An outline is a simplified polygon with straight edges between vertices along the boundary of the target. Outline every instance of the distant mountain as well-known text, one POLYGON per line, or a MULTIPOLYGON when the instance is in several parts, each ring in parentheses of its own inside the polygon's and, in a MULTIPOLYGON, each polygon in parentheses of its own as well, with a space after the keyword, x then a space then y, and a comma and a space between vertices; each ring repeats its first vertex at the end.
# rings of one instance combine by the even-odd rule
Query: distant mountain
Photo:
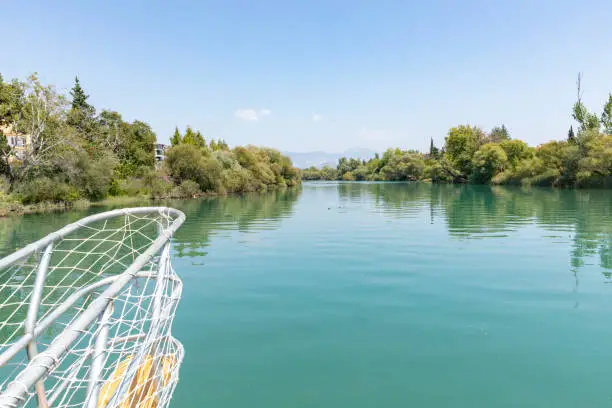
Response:
POLYGON ((350 148, 341 153, 330 153, 322 151, 304 152, 283 152, 292 159, 294 166, 303 169, 313 166, 320 167, 327 165, 335 167, 337 164, 339 158, 344 157, 364 159, 366 160, 372 158, 376 152, 370 149, 364 148, 350 148))

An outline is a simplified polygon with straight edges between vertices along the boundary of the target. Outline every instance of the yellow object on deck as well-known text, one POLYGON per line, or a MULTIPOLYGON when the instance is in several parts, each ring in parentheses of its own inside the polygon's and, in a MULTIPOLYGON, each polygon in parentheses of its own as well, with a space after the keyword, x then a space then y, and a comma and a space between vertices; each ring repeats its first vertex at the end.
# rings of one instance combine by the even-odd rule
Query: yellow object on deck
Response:
MULTIPOLYGON (((161 375, 157 375, 155 368, 155 360, 153 356, 147 355, 139 366, 124 396, 119 399, 118 408, 157 408, 160 389, 167 386, 172 376, 172 372, 177 363, 176 355, 170 354, 162 357, 158 364, 161 369, 161 375), (159 383, 161 378, 161 388, 159 383)), ((105 408, 113 396, 126 373, 126 371, 133 358, 132 356, 127 356, 125 360, 121 361, 101 389, 98 400, 97 408, 105 408)))

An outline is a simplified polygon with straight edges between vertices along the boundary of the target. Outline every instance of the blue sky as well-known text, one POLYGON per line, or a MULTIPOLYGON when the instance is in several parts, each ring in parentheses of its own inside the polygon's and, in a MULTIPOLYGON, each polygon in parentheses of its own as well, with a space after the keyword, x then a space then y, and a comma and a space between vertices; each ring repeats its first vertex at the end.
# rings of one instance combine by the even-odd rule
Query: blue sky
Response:
POLYGON ((223 138, 233 145, 251 143, 292 151, 324 150, 333 152, 359 146, 380 150, 393 146, 427 149, 430 136, 440 145, 449 127, 467 122, 487 129, 504 122, 514 136, 535 144, 564 137, 571 122, 570 110, 575 98, 576 73, 583 71, 584 102, 599 111, 612 87, 612 1, 424 1, 263 1, 216 1, 180 2, 126 1, 88 2, 14 1, 0 4, 0 26, 4 35, 0 57, 0 71, 5 78, 20 77, 38 70, 43 80, 67 92, 77 74, 95 106, 119 111, 128 120, 139 119, 150 123, 162 141, 167 141, 175 125, 196 127, 207 137, 223 138))

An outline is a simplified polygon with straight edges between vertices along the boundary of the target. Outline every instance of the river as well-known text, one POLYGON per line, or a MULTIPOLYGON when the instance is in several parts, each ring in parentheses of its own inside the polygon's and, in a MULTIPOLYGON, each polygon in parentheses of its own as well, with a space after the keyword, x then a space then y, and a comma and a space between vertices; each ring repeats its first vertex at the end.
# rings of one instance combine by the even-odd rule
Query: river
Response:
MULTIPOLYGON (((185 345, 186 355, 171 407, 298 407, 483 407, 594 407, 610 405, 612 394, 609 386, 612 330, 612 191, 533 189, 393 183, 328 183, 305 183, 300 190, 169 202, 187 215, 187 221, 176 234, 173 247, 174 266, 186 285, 174 325, 174 334, 185 345)), ((105 210, 99 207, 87 210, 0 219, 0 247, 2 256, 91 212, 105 210)))

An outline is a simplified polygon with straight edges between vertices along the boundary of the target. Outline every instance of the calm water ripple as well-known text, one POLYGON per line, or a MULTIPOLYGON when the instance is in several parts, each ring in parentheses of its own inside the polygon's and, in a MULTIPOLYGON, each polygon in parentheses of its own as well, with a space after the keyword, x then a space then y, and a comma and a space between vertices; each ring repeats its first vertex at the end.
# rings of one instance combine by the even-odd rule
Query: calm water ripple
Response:
MULTIPOLYGON (((612 335, 612 218, 612 191, 579 191, 389 183, 328 183, 305 183, 301 190, 235 197, 169 202, 186 213, 187 221, 175 236, 174 263, 186 286, 175 322, 175 333, 186 347, 186 357, 172 407, 401 407, 412 404, 424 407, 601 407, 612 403, 609 339, 612 335)), ((106 209, 87 210, 0 220, 0 250, 3 255, 93 211, 106 209)))

